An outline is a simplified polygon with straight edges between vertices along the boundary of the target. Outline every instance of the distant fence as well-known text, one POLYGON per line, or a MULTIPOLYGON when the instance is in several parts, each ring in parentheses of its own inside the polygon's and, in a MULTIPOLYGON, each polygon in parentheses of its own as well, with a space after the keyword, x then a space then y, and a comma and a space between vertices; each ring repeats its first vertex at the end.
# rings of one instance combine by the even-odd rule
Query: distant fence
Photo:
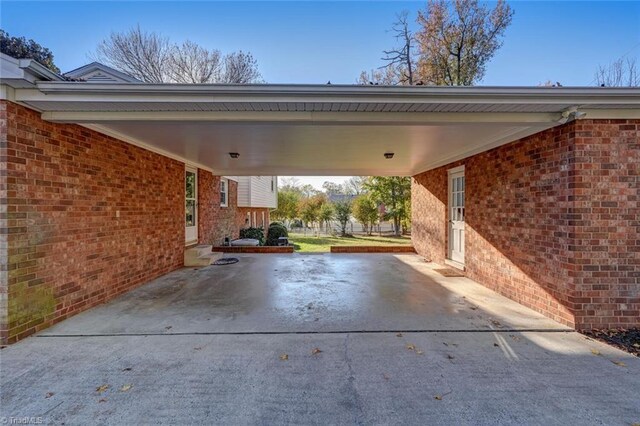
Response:
MULTIPOLYGON (((341 228, 339 223, 336 220, 328 223, 327 229, 316 226, 306 228, 306 233, 312 233, 317 232, 321 234, 325 234, 340 233, 341 228)), ((373 234, 394 234, 394 227, 392 222, 382 222, 382 223, 374 225, 373 234)), ((347 233, 354 234, 364 234, 365 232, 364 226, 360 222, 350 221, 346 226, 347 233)), ((291 227, 289 231, 296 233, 305 233, 305 227, 291 227)))

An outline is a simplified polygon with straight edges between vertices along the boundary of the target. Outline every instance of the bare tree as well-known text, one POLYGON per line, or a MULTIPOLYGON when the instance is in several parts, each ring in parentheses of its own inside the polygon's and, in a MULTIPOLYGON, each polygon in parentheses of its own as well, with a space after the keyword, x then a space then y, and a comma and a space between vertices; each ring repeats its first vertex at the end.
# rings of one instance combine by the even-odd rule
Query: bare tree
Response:
POLYGON ((636 87, 640 86, 640 75, 637 68, 637 62, 636 58, 629 58, 625 60, 622 57, 606 66, 599 66, 595 75, 595 80, 598 86, 609 87, 636 87))
POLYGON ((387 62, 386 67, 391 67, 399 76, 399 80, 400 84, 414 85, 414 38, 412 31, 409 29, 408 18, 409 12, 405 10, 396 16, 396 20, 392 26, 392 32, 394 32, 396 39, 401 42, 401 47, 383 51, 385 56, 381 59, 387 62))
POLYGON ((226 83, 243 84, 255 83, 260 82, 261 76, 257 67, 257 62, 250 53, 239 51, 230 54, 225 57, 224 64, 224 73, 222 81, 226 83))
POLYGON ((395 85, 399 84, 398 73, 396 69, 390 65, 381 69, 371 70, 370 72, 362 71, 357 81, 358 84, 367 85, 395 85))
POLYGON ((142 31, 138 26, 130 30, 119 33, 113 33, 98 45, 95 59, 113 67, 142 81, 152 83, 172 82, 177 83, 234 83, 243 84, 260 82, 261 78, 256 61, 251 54, 240 51, 231 53, 223 57, 219 50, 205 48, 192 41, 186 41, 181 44, 174 44, 158 33, 142 31))
POLYGON ((502 45, 501 39, 512 20, 513 10, 502 0, 498 0, 494 9, 490 10, 485 6, 480 6, 477 0, 457 0, 450 2, 443 0, 429 0, 425 11, 418 14, 418 21, 422 28, 415 34, 419 47, 418 73, 421 80, 428 84, 445 85, 472 85, 483 77, 487 63, 502 45))
POLYGON ((181 45, 174 45, 170 52, 167 71, 170 80, 179 83, 210 83, 220 81, 222 69, 221 53, 217 50, 209 50, 200 46, 193 42, 187 40, 181 45))
POLYGON ((167 81, 167 66, 169 58, 170 46, 168 39, 158 34, 142 31, 138 26, 128 31, 120 33, 112 32, 109 37, 101 42, 97 48, 97 59, 142 81, 150 83, 159 83, 167 81))

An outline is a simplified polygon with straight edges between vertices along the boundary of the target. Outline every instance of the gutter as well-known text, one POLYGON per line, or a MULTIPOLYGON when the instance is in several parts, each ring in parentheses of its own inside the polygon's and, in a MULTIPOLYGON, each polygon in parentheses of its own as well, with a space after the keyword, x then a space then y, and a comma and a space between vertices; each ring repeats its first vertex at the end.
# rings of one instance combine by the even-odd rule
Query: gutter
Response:
POLYGON ((28 71, 36 77, 39 77, 51 81, 64 82, 65 80, 63 77, 50 70, 46 67, 38 62, 32 59, 18 59, 18 66, 23 69, 28 71))

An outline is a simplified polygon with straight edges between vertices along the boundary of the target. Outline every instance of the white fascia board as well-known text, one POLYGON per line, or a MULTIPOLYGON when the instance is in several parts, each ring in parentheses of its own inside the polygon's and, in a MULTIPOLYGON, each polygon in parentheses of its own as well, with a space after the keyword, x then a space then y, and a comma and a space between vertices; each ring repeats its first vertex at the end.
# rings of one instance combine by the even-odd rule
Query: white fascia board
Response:
POLYGON ((41 114, 43 119, 51 122, 88 123, 107 121, 161 121, 165 122, 188 121, 217 122, 273 122, 304 123, 329 123, 352 124, 437 125, 473 123, 513 123, 528 124, 557 122, 561 113, 511 113, 421 112, 407 113, 393 112, 279 112, 237 111, 124 111, 120 112, 102 111, 45 111, 41 114))
POLYGON ((71 82, 40 82, 37 87, 44 93, 86 92, 91 93, 152 94, 171 94, 241 95, 275 96, 281 97, 289 95, 298 97, 329 96, 356 96, 360 97, 379 96, 388 99, 392 95, 403 97, 428 97, 443 96, 445 101, 461 97, 486 99, 496 96, 503 98, 527 98, 540 98, 548 100, 559 98, 563 100, 572 97, 583 99, 590 98, 640 96, 640 88, 563 87, 559 88, 535 87, 493 87, 485 86, 463 87, 441 86, 378 86, 356 85, 307 85, 261 84, 234 85, 228 84, 172 84, 168 83, 156 84, 149 83, 131 84, 123 84, 71 82))

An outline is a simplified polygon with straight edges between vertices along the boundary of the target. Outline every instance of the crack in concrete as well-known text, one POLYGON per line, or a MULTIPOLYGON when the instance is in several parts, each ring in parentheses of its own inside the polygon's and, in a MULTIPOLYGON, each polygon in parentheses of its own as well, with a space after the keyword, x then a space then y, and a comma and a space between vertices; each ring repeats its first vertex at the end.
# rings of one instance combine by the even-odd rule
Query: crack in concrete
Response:
POLYGON ((123 337, 166 336, 219 335, 223 336, 228 335, 310 335, 337 334, 367 334, 410 333, 578 333, 574 330, 570 329, 501 329, 497 330, 489 329, 434 329, 408 330, 399 329, 395 330, 339 330, 317 331, 257 331, 235 332, 171 332, 127 333, 96 333, 58 334, 40 334, 33 337, 46 338, 85 337, 123 337))
POLYGON ((349 342, 349 334, 346 334, 344 341, 344 354, 345 360, 348 370, 348 376, 347 380, 349 389, 350 389, 349 395, 352 395, 353 405, 356 411, 354 414, 354 424, 363 424, 362 420, 364 415, 364 411, 362 405, 362 400, 355 385, 355 374, 353 370, 351 357, 350 359, 348 344, 349 342))

